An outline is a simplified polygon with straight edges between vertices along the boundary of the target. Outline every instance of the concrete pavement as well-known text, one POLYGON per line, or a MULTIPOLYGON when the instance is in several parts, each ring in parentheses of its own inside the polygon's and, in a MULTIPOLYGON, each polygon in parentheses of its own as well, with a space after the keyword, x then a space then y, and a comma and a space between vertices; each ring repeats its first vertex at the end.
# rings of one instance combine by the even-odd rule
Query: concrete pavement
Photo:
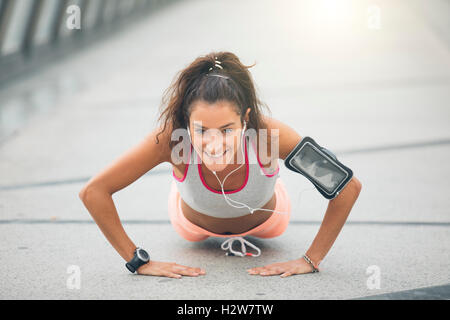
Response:
MULTIPOLYGON (((379 1, 382 20, 381 29, 369 29, 366 24, 368 1, 353 1, 350 7, 327 7, 327 1, 213 1, 197 0, 177 3, 117 35, 2 90, 0 96, 4 138, 0 146, 0 284, 0 299, 352 299, 449 284, 450 280, 450 219, 449 212, 450 168, 447 160, 450 154, 450 56, 448 34, 435 31, 447 22, 432 10, 420 11, 421 1, 379 1), (259 258, 226 257, 220 247, 221 239, 210 238, 200 243, 189 243, 178 235, 168 221, 167 196, 171 181, 170 168, 166 165, 159 166, 113 197, 127 233, 135 243, 147 248, 154 259, 206 268, 207 275, 200 278, 173 279, 130 275, 123 261, 106 240, 78 198, 78 193, 87 180, 139 141, 154 127, 162 93, 177 72, 198 56, 214 50, 225 50, 235 52, 245 64, 258 63, 251 70, 261 98, 271 108, 273 116, 335 151, 341 161, 351 168, 364 187, 341 233, 322 264, 323 272, 285 278, 248 276, 245 269, 300 257, 308 248, 317 232, 328 202, 314 190, 298 194, 311 184, 282 167, 281 176, 287 186, 293 205, 292 221, 284 235, 273 239, 248 238, 263 250, 259 258), (73 264, 81 271, 80 289, 70 289, 67 284, 73 264), (377 271, 380 276, 379 288, 370 284, 377 271), (435 18, 432 27, 429 23, 430 14, 435 18)), ((436 11, 449 3, 432 1, 436 11)))

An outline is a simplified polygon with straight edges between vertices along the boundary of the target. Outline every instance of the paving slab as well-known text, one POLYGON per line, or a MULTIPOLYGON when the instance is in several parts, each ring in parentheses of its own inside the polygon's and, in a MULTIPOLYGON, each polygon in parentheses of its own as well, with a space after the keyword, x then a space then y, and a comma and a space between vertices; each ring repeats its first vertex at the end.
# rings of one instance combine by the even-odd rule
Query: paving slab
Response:
POLYGON ((450 154, 450 39, 444 12, 448 5, 446 1, 378 1, 382 16, 382 28, 376 31, 367 28, 367 8, 373 1, 343 1, 331 10, 327 1, 217 1, 194 0, 179 2, 92 46, 0 90, 0 284, 0 299, 285 299, 424 298, 422 288, 438 288, 438 298, 448 296, 449 272, 450 219, 448 193, 450 189, 450 169, 446 160, 450 154), (314 239, 328 203, 305 179, 288 171, 282 164, 280 174, 287 187, 293 206, 291 224, 283 235, 273 239, 246 238, 262 248, 263 254, 257 258, 226 257, 220 248, 221 238, 210 238, 200 243, 191 243, 181 238, 170 224, 167 211, 167 198, 171 182, 170 165, 161 164, 112 197, 128 234, 134 242, 148 249, 156 260, 203 267, 208 271, 205 277, 174 279, 138 276, 127 273, 122 260, 103 236, 78 197, 78 192, 90 178, 144 138, 155 126, 162 95, 177 72, 198 56, 214 50, 233 51, 246 65, 258 63, 250 69, 261 98, 270 108, 274 117, 290 125, 303 136, 309 136, 334 151, 342 162, 351 167, 364 187, 341 233, 322 264, 323 272, 285 278, 248 276, 247 268, 300 257, 314 239), (74 269, 81 272, 80 289, 70 289, 67 284, 74 269), (380 275, 379 288, 371 282, 378 271, 380 275), (352 18, 341 20, 348 13, 352 18))
POLYGON ((122 259, 107 242, 95 224, 68 224, 49 223, 45 224, 0 224, 0 233, 8 236, 2 240, 0 270, 2 275, 1 298, 28 299, 231 299, 347 299, 430 286, 447 284, 450 276, 449 227, 403 226, 345 226, 329 254, 321 265, 322 273, 298 275, 283 279, 278 276, 265 277, 248 275, 245 270, 249 268, 297 258, 307 249, 320 225, 290 225, 284 234, 272 239, 245 238, 262 249, 262 255, 258 257, 228 257, 220 247, 223 239, 213 237, 201 242, 189 242, 179 236, 170 224, 124 224, 125 231, 138 243, 147 248, 155 260, 205 268, 207 275, 200 277, 183 277, 179 279, 133 275, 126 270, 122 259), (70 289, 74 273, 73 265, 79 267, 80 289, 70 289), (371 285, 371 277, 377 272, 381 275, 379 289, 371 285))

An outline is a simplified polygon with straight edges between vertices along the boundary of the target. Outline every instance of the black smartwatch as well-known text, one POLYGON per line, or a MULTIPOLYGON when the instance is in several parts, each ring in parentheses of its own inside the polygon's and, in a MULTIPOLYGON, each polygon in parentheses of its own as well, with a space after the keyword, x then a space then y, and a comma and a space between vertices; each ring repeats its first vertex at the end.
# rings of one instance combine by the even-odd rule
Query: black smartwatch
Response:
POLYGON ((130 261, 125 264, 127 268, 130 272, 135 273, 138 268, 143 265, 150 261, 150 257, 149 255, 144 249, 137 247, 134 252, 134 256, 130 261))

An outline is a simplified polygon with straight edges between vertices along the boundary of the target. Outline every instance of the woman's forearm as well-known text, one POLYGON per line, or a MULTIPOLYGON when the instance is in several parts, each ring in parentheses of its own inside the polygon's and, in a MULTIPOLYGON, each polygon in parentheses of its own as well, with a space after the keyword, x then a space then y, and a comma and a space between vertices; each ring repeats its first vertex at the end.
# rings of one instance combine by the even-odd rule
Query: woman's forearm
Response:
POLYGON ((354 177, 341 192, 338 197, 330 201, 319 230, 314 240, 309 249, 306 253, 317 266, 324 258, 332 246, 346 221, 349 214, 360 193, 362 186, 360 182, 354 177))
POLYGON ((98 226, 107 239, 115 249, 122 257, 126 261, 130 261, 133 257, 136 246, 127 235, 122 225, 112 198, 111 194, 95 187, 87 187, 79 194, 80 198, 98 226))

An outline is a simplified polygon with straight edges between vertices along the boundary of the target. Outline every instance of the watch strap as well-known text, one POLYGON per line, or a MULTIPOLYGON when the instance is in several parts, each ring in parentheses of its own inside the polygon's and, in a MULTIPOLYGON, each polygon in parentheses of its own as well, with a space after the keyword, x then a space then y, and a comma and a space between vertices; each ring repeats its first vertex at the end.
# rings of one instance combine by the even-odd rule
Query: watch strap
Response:
POLYGON ((133 273, 135 273, 139 267, 147 263, 149 261, 144 261, 139 258, 137 254, 137 250, 141 248, 136 248, 134 252, 134 256, 133 257, 130 261, 126 263, 126 266, 129 271, 133 273))

